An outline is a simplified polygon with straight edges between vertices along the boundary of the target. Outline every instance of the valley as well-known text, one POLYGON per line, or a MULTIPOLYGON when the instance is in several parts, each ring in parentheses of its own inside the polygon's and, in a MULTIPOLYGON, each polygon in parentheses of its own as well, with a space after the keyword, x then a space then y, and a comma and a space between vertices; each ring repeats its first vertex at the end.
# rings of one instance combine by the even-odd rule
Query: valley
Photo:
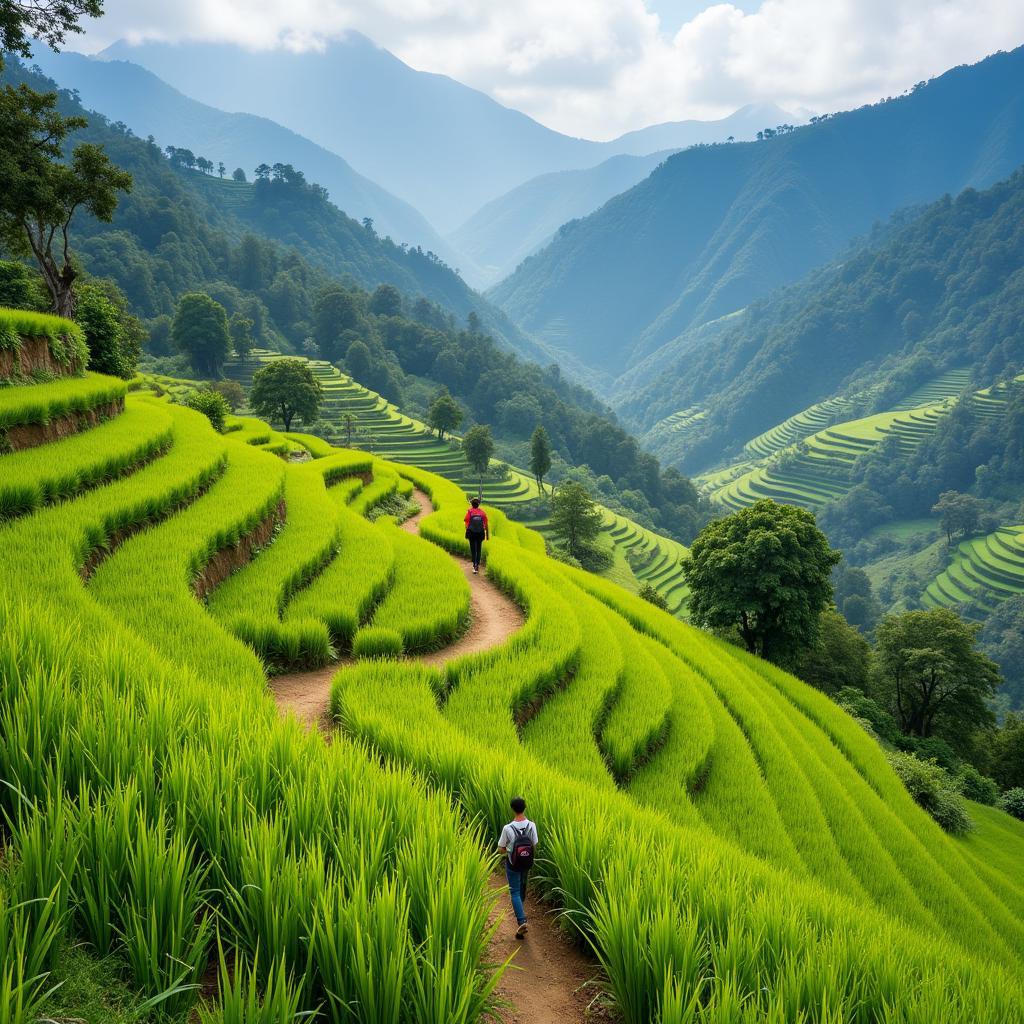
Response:
POLYGON ((1024 1024, 1024 18, 1004 0, 983 9, 953 0, 923 28, 910 5, 751 3, 460 6, 238 4, 228 9, 0 0, 0 1024, 1024 1024))

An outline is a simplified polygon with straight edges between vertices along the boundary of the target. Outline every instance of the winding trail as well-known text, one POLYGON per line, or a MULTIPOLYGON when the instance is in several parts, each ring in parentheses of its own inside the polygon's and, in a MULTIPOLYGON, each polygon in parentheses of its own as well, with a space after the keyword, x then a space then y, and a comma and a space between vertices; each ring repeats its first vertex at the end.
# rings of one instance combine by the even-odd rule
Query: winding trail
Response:
MULTIPOLYGON (((496 896, 489 922, 498 924, 489 946, 490 961, 499 965, 515 954, 510 968, 504 972, 496 992, 502 1003, 498 1018, 504 1024, 582 1024, 607 1019, 600 1009, 588 1009, 598 989, 592 984, 600 969, 568 940, 556 923, 553 909, 533 899, 527 902, 530 929, 524 941, 515 940, 516 923, 510 905, 503 871, 491 877, 489 883, 496 896)), ((471 590, 470 626, 455 642, 440 650, 415 657, 421 662, 437 666, 464 655, 481 652, 500 644, 526 623, 522 610, 483 574, 474 575, 469 560, 458 559, 471 590)), ((292 713, 309 728, 318 728, 329 741, 332 726, 329 715, 330 688, 335 673, 353 660, 348 657, 313 671, 293 673, 272 678, 269 683, 281 713, 292 713)), ((418 533, 420 521, 434 509, 427 495, 417 489, 413 496, 420 509, 400 526, 408 533, 418 533)))
MULTIPOLYGON (((471 594, 470 623, 466 631, 450 645, 437 651, 415 656, 421 663, 439 666, 461 656, 484 651, 501 643, 524 624, 525 620, 521 609, 483 574, 473 575, 470 561, 459 558, 459 564, 469 583, 471 594)), ((353 662, 350 658, 344 658, 315 670, 285 674, 271 678, 269 685, 282 712, 292 712, 304 725, 317 727, 326 733, 330 732, 329 707, 331 683, 338 669, 353 662)), ((419 507, 418 511, 401 525, 401 529, 412 534, 418 534, 420 521, 434 509, 427 495, 418 490, 412 495, 419 507)))

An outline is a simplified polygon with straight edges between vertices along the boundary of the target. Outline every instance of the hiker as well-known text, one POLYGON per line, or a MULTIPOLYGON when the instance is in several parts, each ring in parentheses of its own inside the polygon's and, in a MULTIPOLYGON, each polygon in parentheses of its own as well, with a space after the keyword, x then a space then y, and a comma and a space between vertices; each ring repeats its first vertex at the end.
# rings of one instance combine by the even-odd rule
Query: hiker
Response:
POLYGON ((490 539, 488 518, 486 513, 480 506, 480 498, 472 498, 470 507, 465 516, 466 538, 469 542, 474 574, 479 573, 483 542, 490 539))
POLYGON ((514 813, 514 819, 504 826, 498 844, 498 849, 505 857, 505 868, 512 904, 518 923, 516 938, 522 940, 528 929, 524 906, 529 868, 533 865, 538 839, 536 824, 525 817, 526 801, 518 796, 512 799, 510 805, 514 813))

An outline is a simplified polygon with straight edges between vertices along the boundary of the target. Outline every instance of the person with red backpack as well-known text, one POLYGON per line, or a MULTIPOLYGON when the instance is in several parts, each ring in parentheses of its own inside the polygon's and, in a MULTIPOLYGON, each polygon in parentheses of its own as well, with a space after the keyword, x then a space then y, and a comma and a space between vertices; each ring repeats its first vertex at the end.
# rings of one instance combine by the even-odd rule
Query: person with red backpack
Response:
POLYGON ((514 819, 505 825, 499 838, 498 849, 505 857, 505 869, 513 908, 518 924, 516 939, 523 939, 528 927, 524 906, 528 873, 534 862, 538 839, 536 824, 525 816, 526 801, 519 796, 512 798, 510 806, 514 813, 514 819))
POLYGON ((486 513, 480 506, 480 498, 473 498, 464 520, 466 531, 465 536, 469 542, 474 574, 478 573, 481 559, 483 542, 490 539, 488 518, 486 513))

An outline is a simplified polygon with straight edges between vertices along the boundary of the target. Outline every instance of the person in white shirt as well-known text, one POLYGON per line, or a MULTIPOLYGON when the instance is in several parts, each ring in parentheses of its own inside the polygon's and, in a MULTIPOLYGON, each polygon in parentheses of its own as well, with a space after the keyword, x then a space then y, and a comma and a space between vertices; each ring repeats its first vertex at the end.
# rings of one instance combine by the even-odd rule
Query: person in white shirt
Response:
POLYGON ((512 821, 503 827, 498 843, 498 850, 504 856, 505 870, 513 908, 518 924, 516 939, 523 939, 528 927, 524 906, 528 873, 533 863, 538 841, 537 825, 526 817, 526 801, 521 797, 514 797, 510 804, 515 816, 512 821))

